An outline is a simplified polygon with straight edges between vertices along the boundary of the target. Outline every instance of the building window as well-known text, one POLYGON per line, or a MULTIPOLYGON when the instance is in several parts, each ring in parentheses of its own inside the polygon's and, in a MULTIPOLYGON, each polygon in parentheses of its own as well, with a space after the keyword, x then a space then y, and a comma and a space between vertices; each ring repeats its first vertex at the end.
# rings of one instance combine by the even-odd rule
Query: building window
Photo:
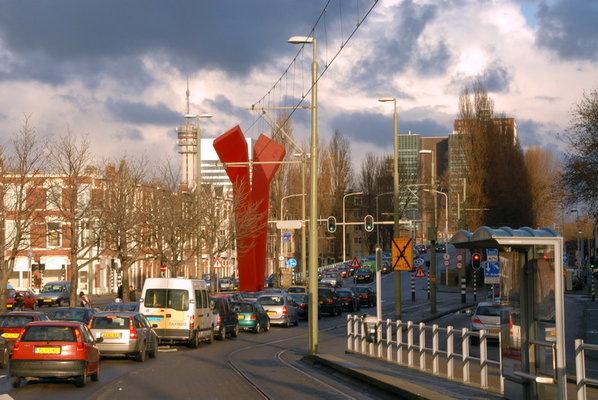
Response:
POLYGON ((61 222, 47 222, 47 248, 54 247, 61 247, 61 222))
POLYGON ((55 183, 48 187, 46 197, 47 195, 47 210, 56 210, 62 208, 62 188, 59 184, 55 183))
POLYGON ((20 226, 17 226, 16 221, 10 220, 5 220, 5 239, 7 248, 14 248, 16 247, 21 248, 30 246, 30 241, 29 226, 23 221, 20 222, 20 226), (20 237, 21 238, 17 237, 17 228, 23 229, 20 237), (18 239, 19 243, 15 243, 18 239))
POLYGON ((362 241, 362 238, 360 237, 354 237, 353 239, 353 243, 356 245, 361 245, 362 241))

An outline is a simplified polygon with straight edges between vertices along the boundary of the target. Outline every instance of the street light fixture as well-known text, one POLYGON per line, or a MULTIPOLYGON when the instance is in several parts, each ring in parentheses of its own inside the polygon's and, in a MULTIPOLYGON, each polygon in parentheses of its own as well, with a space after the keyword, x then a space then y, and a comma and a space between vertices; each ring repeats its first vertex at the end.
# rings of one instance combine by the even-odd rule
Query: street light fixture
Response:
POLYGON ((343 196, 342 203, 342 217, 343 239, 342 244, 343 258, 343 262, 347 261, 346 260, 346 243, 345 222, 345 199, 350 196, 359 195, 363 195, 363 192, 359 191, 361 192, 357 192, 349 193, 343 196))
MULTIPOLYGON (((190 114, 188 113, 184 115, 185 119, 195 118, 197 123, 196 136, 196 188, 195 193, 199 201, 200 194, 201 180, 201 146, 200 127, 199 120, 202 118, 210 118, 214 117, 210 114, 190 114)), ((200 243, 200 238, 201 226, 198 226, 197 246, 196 265, 196 273, 199 277, 202 272, 203 272, 201 264, 201 258, 202 249, 200 243)), ((187 183, 190 185, 190 182, 187 183)))
MULTIPOLYGON (((378 99, 379 102, 394 102, 393 123, 393 146, 394 150, 393 163, 393 194, 394 216, 394 229, 393 237, 397 239, 400 235, 400 220, 399 215, 400 211, 399 202, 399 163, 398 140, 398 123, 397 102, 395 97, 383 97, 378 99)), ((395 315, 398 320, 401 316, 401 270, 394 274, 395 278, 395 315)))
MULTIPOLYGON (((436 313, 437 304, 436 293, 436 263, 437 265, 436 256, 436 218, 435 197, 433 194, 434 199, 432 201, 434 206, 430 222, 429 230, 430 250, 430 279, 431 283, 430 288, 430 293, 431 313, 436 313)), ((434 154, 432 150, 420 150, 418 154, 422 155, 431 154, 431 189, 434 189, 435 183, 435 171, 434 154)))
POLYGON ((317 42, 314 37, 300 36, 294 36, 288 39, 288 42, 294 44, 312 44, 313 49, 312 68, 311 105, 311 119, 310 158, 311 162, 310 181, 310 227, 309 231, 310 235, 309 246, 309 289, 308 322, 309 326, 308 343, 308 353, 314 355, 318 353, 318 291, 317 268, 318 246, 318 222, 317 191, 318 151, 317 114, 317 86, 318 74, 317 51, 317 42))

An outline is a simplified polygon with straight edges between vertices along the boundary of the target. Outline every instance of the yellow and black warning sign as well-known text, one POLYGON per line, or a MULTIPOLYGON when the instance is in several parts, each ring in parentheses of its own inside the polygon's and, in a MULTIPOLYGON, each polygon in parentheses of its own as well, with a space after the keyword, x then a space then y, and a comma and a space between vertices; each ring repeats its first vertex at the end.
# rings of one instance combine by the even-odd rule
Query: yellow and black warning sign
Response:
POLYGON ((392 270, 404 270, 411 271, 413 266, 412 238, 394 238, 392 242, 392 270))

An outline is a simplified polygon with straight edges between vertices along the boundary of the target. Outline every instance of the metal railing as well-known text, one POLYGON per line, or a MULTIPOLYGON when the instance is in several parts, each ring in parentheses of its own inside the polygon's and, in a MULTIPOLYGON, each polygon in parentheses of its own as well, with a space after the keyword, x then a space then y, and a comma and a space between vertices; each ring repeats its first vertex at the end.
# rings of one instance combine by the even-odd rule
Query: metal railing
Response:
POLYGON ((493 387, 500 386, 500 393, 504 393, 504 380, 500 373, 501 369, 501 360, 492 360, 488 358, 487 339, 500 339, 500 335, 488 333, 484 330, 474 332, 467 329, 456 330, 450 326, 445 328, 435 325, 415 324, 411 321, 402 321, 382 320, 354 315, 347 315, 347 351, 366 355, 413 368, 429 373, 489 390, 493 387), (479 339, 479 357, 475 357, 470 354, 470 336, 479 339), (460 339, 461 353, 455 351, 455 341, 460 339))
POLYGON ((591 350, 598 351, 598 345, 594 344, 584 343, 583 339, 575 339, 575 351, 576 373, 576 384, 577 400, 586 400, 586 388, 587 384, 598 385, 598 380, 586 377, 585 368, 585 350, 591 350))

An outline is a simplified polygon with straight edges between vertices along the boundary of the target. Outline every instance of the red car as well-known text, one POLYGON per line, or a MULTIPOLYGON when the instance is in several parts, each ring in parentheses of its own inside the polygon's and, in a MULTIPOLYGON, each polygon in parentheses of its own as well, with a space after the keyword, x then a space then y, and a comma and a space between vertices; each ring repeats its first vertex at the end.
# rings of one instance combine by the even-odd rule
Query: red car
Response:
POLYGON ((21 294, 23 298, 23 309, 28 309, 35 310, 37 307, 37 299, 34 293, 27 289, 8 289, 7 302, 7 309, 10 310, 14 307, 15 300, 14 299, 15 295, 17 292, 21 294))
POLYGON ((45 321, 50 319, 42 312, 22 312, 16 311, 11 313, 0 314, 0 335, 8 340, 11 348, 17 340, 19 336, 24 329, 25 325, 34 321, 45 321))
POLYGON ((10 376, 14 377, 13 387, 18 388, 23 380, 29 378, 55 378, 74 379, 75 386, 82 387, 86 385, 88 375, 92 381, 98 381, 100 372, 100 354, 97 344, 103 341, 102 337, 95 339, 85 323, 72 321, 40 321, 27 324, 22 334, 14 345, 12 357, 10 363, 10 376))

